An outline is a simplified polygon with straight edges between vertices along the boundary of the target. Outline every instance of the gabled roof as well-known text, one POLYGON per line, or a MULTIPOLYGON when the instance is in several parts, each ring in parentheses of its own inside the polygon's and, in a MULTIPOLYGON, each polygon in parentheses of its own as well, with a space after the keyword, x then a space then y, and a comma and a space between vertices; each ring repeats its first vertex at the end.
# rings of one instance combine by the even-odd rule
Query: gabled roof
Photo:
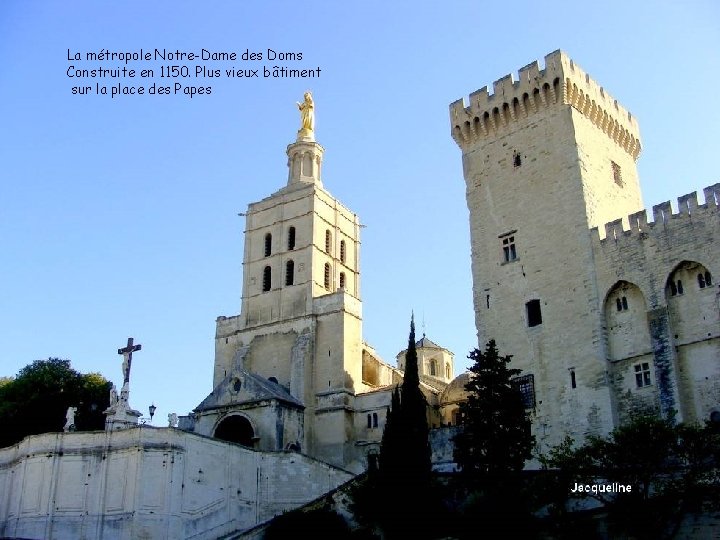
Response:
POLYGON ((218 386, 193 410, 196 412, 231 405, 245 405, 257 402, 272 400, 283 402, 294 407, 304 408, 303 403, 289 393, 284 387, 277 383, 243 369, 236 369, 222 380, 218 386))

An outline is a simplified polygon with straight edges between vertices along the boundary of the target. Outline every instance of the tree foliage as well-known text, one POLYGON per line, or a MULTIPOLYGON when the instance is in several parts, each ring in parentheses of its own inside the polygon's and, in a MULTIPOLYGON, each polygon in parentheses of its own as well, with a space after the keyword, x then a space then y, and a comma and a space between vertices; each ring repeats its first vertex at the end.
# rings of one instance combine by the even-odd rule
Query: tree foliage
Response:
POLYGON ((380 527, 386 538, 432 538, 435 533, 441 511, 431 487, 431 458, 427 417, 427 403, 420 387, 414 325, 415 320, 411 320, 403 381, 401 386, 394 389, 384 428, 379 457, 379 470, 368 477, 354 492, 354 509, 361 521, 380 527))
POLYGON ((0 424, 3 428, 0 432, 0 447, 9 446, 18 442, 28 435, 50 432, 63 431, 68 407, 77 407, 76 420, 76 430, 103 429, 105 421, 103 411, 109 406, 109 389, 111 384, 98 373, 83 374, 71 369, 69 360, 50 358, 46 360, 37 360, 21 369, 15 378, 0 384, 0 424))
POLYGON ((608 437, 590 437, 578 447, 570 437, 540 458, 545 467, 559 472, 563 483, 558 490, 566 495, 558 503, 567 506, 571 491, 577 484, 586 485, 618 484, 630 485, 630 493, 607 493, 602 491, 578 492, 573 496, 596 499, 609 513, 610 522, 618 529, 617 534, 629 534, 641 538, 654 538, 673 537, 684 515, 690 512, 698 512, 714 501, 717 507, 717 494, 720 489, 720 434, 710 426, 674 424, 671 420, 648 416, 641 416, 611 432, 608 437))
POLYGON ((420 486, 429 481, 431 469, 431 452, 429 442, 429 431, 427 419, 427 402, 420 388, 418 364, 415 338, 414 319, 412 317, 405 363, 405 370, 401 387, 393 392, 390 409, 388 413, 380 450, 380 470, 382 475, 389 482, 420 486))
POLYGON ((530 429, 530 421, 519 390, 511 380, 519 374, 521 370, 508 368, 511 356, 500 356, 494 340, 490 340, 484 352, 474 349, 468 356, 474 363, 469 369, 472 374, 465 388, 469 393, 467 401, 459 405, 463 428, 454 440, 455 446, 454 457, 464 474, 481 480, 500 479, 509 473, 522 470, 526 460, 530 458, 534 442, 530 429))

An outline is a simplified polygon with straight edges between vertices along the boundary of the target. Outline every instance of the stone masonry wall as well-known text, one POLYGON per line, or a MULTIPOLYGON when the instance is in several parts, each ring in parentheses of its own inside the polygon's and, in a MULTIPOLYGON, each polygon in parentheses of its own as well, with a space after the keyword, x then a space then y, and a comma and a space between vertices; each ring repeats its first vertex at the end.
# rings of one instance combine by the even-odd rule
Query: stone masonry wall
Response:
POLYGON ((125 431, 47 434, 28 437, 15 446, 0 450, 0 537, 79 539, 173 539, 177 538, 214 539, 230 532, 248 528, 279 513, 302 505, 350 479, 353 475, 295 453, 264 453, 176 430, 139 427, 125 431))
POLYGON ((678 420, 703 422, 720 406, 720 296, 717 279, 720 275, 720 254, 717 247, 720 240, 720 214, 718 207, 720 183, 704 189, 705 203, 699 204, 695 192, 678 198, 678 212, 673 212, 670 201, 653 207, 654 221, 649 222, 645 210, 627 216, 629 231, 620 219, 605 224, 601 240, 599 229, 593 229, 593 250, 607 338, 611 350, 621 350, 624 354, 611 356, 611 370, 621 419, 650 407, 666 415, 675 413, 678 420), (650 386, 638 386, 635 376, 635 367, 644 363, 650 366, 650 386), (628 305, 621 304, 624 295, 628 305), (626 331, 617 332, 624 324, 626 331))

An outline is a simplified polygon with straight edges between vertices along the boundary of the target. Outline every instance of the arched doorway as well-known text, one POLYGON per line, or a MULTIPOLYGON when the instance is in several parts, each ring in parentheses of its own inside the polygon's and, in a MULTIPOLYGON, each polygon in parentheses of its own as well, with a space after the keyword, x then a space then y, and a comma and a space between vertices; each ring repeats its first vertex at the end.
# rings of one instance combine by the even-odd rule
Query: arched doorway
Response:
POLYGON ((232 415, 223 419, 216 428, 213 436, 218 439, 243 445, 249 447, 253 447, 254 440, 254 431, 250 422, 246 417, 238 415, 232 415))

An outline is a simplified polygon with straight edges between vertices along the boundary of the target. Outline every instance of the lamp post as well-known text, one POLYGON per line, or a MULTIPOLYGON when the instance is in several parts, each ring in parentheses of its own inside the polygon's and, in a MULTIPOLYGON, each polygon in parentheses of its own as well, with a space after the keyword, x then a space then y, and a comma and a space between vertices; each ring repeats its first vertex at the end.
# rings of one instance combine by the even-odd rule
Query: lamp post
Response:
POLYGON ((152 424, 152 420, 157 408, 154 404, 153 402, 149 407, 150 421, 151 425, 152 424))

